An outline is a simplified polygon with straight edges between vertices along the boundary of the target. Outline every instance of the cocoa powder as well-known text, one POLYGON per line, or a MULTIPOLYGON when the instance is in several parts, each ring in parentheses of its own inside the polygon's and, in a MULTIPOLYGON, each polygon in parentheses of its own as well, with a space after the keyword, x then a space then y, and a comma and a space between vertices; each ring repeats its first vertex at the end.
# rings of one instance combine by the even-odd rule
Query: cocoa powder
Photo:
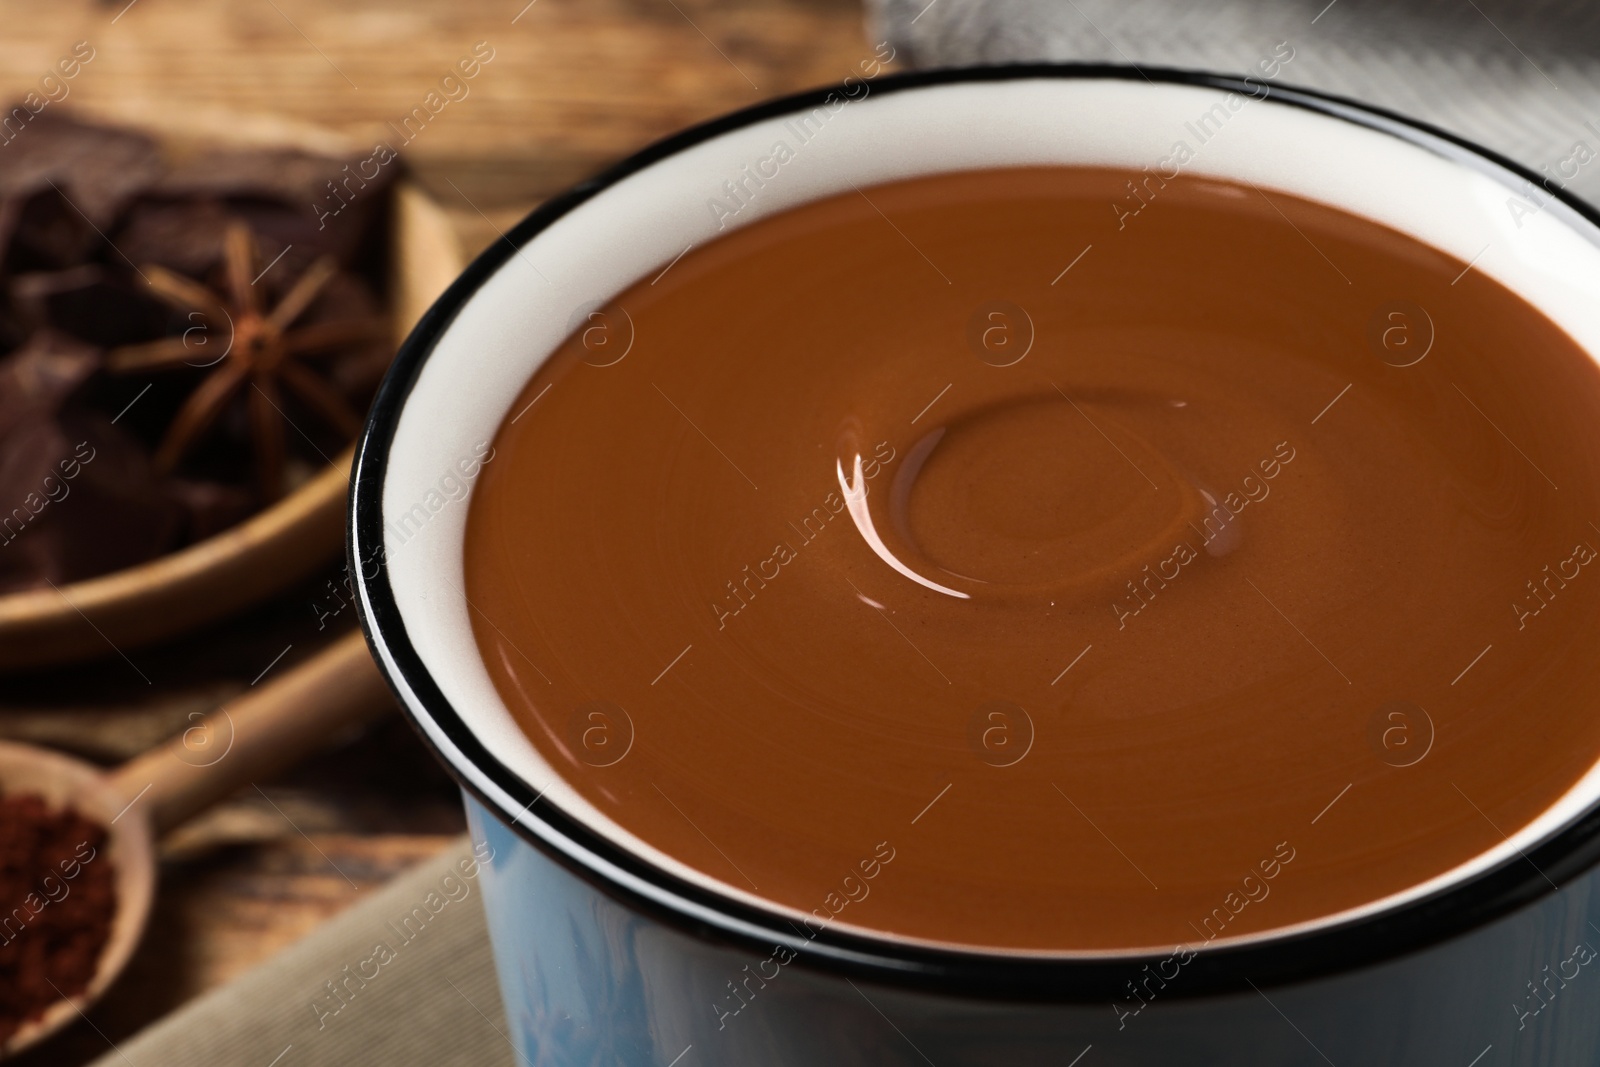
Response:
POLYGON ((106 830, 72 810, 52 811, 43 798, 33 793, 0 798, 0 909, 0 992, 0 1043, 7 1040, 56 1001, 82 993, 89 986, 110 933, 116 904, 112 865, 104 854, 106 830))

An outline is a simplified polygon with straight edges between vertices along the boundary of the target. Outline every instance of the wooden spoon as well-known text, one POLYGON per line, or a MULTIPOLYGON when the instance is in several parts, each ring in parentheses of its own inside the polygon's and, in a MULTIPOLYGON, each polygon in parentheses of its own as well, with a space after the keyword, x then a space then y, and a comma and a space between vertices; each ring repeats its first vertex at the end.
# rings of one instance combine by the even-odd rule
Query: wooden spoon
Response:
POLYGON ((53 1034, 79 1016, 112 984, 136 949, 152 906, 159 870, 154 844, 156 838, 244 785, 278 772, 309 753, 340 727, 368 720, 393 705, 392 697, 372 661, 360 632, 348 635, 267 686, 247 692, 193 724, 176 737, 108 773, 81 760, 35 746, 0 742, 0 794, 41 794, 52 809, 70 808, 107 829, 107 844, 91 862, 111 862, 114 872, 116 909, 110 934, 91 982, 81 994, 59 1001, 18 1030, 0 1049, 0 1058, 9 1057, 53 1034))

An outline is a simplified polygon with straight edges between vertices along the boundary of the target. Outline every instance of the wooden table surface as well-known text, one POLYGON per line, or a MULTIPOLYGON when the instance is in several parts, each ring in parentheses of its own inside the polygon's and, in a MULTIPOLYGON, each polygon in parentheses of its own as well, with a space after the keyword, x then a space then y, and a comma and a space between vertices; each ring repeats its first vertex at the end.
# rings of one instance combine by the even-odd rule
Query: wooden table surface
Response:
MULTIPOLYGON (((549 194, 661 136, 702 119, 779 94, 844 78, 873 53, 857 0, 450 0, 355 0, 335 6, 304 0, 0 0, 0 100, 17 100, 82 40, 95 50, 58 106, 105 118, 180 129, 200 112, 293 119, 362 139, 400 144, 395 129, 462 57, 493 51, 464 98, 450 102, 401 151, 421 181, 449 211, 466 250, 474 253, 549 194)), ((86 1063, 163 1014, 264 959, 461 832, 464 825, 455 789, 397 716, 211 811, 164 842, 161 893, 149 932, 128 973, 82 1025, 16 1062, 27 1067, 86 1063)), ((245 686, 286 645, 285 665, 318 649, 348 618, 319 631, 313 605, 337 570, 331 560, 328 573, 229 624, 139 655, 153 686, 138 685, 120 661, 0 681, 0 738, 54 745, 109 765, 147 747, 245 686)))
POLYGON ((333 6, 303 0, 55 0, 0 0, 0 99, 26 93, 76 41, 88 41, 96 55, 72 82, 65 104, 133 122, 182 125, 186 116, 209 110, 300 119, 363 140, 400 142, 396 127, 479 41, 493 54, 460 101, 450 102, 402 151, 477 246, 495 236, 479 208, 500 224, 515 220, 529 205, 658 137, 714 115, 794 90, 844 79, 871 53, 858 0, 405 0, 358 0, 333 6))

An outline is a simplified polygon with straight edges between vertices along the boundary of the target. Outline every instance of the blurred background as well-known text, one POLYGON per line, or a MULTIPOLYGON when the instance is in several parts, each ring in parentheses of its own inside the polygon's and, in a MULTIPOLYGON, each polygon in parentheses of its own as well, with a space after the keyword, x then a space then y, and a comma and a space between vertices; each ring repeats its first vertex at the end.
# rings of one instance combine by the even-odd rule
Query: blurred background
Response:
MULTIPOLYGON (((48 98, 48 117, 68 115, 168 134, 257 125, 316 145, 346 139, 364 158, 379 140, 397 146, 413 180, 442 212, 463 255, 475 254, 553 192, 685 125, 776 95, 844 78, 869 54, 860 6, 852 0, 491 0, 315 3, 304 0, 59 0, 2 0, 0 8, 0 101, 48 98), (491 58, 421 126, 403 124, 463 59, 491 58), (66 79, 57 66, 81 41, 93 56, 66 79)), ((148 1024, 261 962, 451 841, 464 830, 458 793, 397 714, 335 739, 293 770, 245 789, 167 837, 161 845, 160 886, 151 925, 125 976, 82 1022, 16 1063, 87 1064, 148 1024)), ((191 726, 195 715, 295 666, 354 625, 353 610, 340 606, 341 562, 335 549, 286 590, 214 624, 120 654, 107 647, 86 663, 40 668, 24 662, 0 675, 0 739, 54 747, 110 767, 191 726)), ((14 122, 0 151, 0 191, 16 173, 16 149, 37 133, 14 122)))
POLYGON ((70 106, 103 118, 166 125, 208 111, 289 117, 347 135, 360 143, 397 137, 390 123, 398 124, 479 41, 495 53, 465 100, 454 102, 403 152, 414 171, 455 220, 472 251, 542 198, 649 142, 701 119, 769 97, 844 78, 866 53, 861 6, 851 0, 574 0, 417 2, 316 4, 298 0, 244 0, 240 2, 67 0, 49 5, 8 0, 0 6, 0 91, 9 100, 27 91, 79 40, 90 40, 98 55, 71 84, 70 106))

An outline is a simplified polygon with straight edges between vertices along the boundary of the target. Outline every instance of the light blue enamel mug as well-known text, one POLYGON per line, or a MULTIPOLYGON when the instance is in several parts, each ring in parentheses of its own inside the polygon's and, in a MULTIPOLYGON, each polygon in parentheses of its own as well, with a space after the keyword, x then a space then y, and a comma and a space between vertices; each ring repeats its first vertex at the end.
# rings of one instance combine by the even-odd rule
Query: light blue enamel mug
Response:
MULTIPOLYGON (((359 449, 352 486, 350 551, 364 624, 376 658, 417 729, 462 785, 474 835, 492 846, 483 892, 511 1038, 524 1064, 645 1067, 976 1064, 1148 1067, 1167 1064, 1454 1067, 1564 1067, 1600 1063, 1600 901, 1595 900, 1600 841, 1595 771, 1533 823, 1459 869, 1393 897, 1295 929, 1173 946, 1166 952, 1060 955, 976 952, 907 943, 798 916, 661 859, 588 807, 533 749, 494 689, 474 641, 461 575, 467 504, 436 490, 445 475, 471 483, 521 387, 582 315, 699 242, 785 209, 856 186, 951 170, 1029 164, 1144 165, 1161 154, 1167 128, 1221 105, 1234 114, 1228 131, 1190 169, 1322 201, 1387 223, 1465 261, 1506 228, 1504 203, 1535 177, 1475 146, 1396 116, 1263 80, 1097 66, 1028 66, 866 78, 743 111, 667 139, 541 207, 476 260, 417 326, 381 389, 359 449), (725 176, 766 152, 797 119, 827 126, 737 213, 705 210, 725 176)), ((1600 228, 1593 210, 1558 193, 1541 193, 1539 211, 1514 229, 1518 252, 1495 270, 1593 352, 1600 328, 1600 228), (1565 290, 1541 304, 1550 263, 1563 263, 1565 290)))

